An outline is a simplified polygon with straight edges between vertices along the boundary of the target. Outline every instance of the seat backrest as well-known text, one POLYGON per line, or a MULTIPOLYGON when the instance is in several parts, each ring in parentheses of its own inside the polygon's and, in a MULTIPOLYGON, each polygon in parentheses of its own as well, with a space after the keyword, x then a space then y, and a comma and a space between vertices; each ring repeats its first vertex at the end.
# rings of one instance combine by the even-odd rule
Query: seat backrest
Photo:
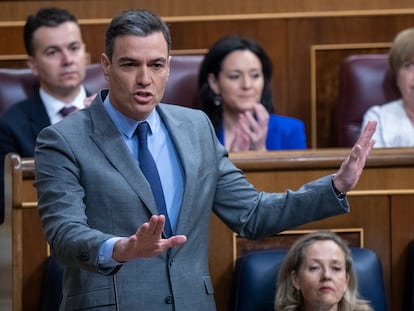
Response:
MULTIPOLYGON (((162 101, 173 104, 195 108, 199 108, 198 91, 197 86, 198 70, 204 55, 173 55, 171 59, 171 66, 170 75, 162 101)), ((39 81, 37 77, 32 74, 30 69, 26 68, 22 69, 18 69, 0 68, 0 115, 14 104, 30 97, 34 95, 39 86, 39 81)), ((85 81, 85 87, 90 93, 94 93, 98 91, 102 88, 106 88, 108 84, 104 77, 101 64, 96 63, 87 65, 85 81)))
POLYGON ((166 87, 162 102, 193 108, 201 108, 198 92, 198 74, 199 68, 204 57, 204 55, 173 55, 171 58, 171 64, 170 75, 166 87))
POLYGON ((394 75, 389 65, 388 58, 388 54, 362 54, 348 56, 342 64, 340 71, 338 96, 336 116, 336 122, 337 126, 335 139, 338 147, 349 147, 353 146, 360 134, 363 117, 365 112, 373 105, 381 105, 395 99, 400 98, 400 93, 396 84, 394 75))
MULTIPOLYGON (((284 248, 275 250, 264 250, 251 252, 237 259, 235 267, 233 282, 231 304, 232 302, 231 310, 236 311, 274 311, 274 301, 276 289, 276 278, 281 264, 287 252, 284 248)), ((386 311, 387 307, 386 294, 381 263, 379 258, 372 250, 365 248, 351 248, 355 271, 358 279, 359 287, 359 292, 363 298, 370 302, 375 311, 386 311)))
MULTIPOLYGON (((32 74, 30 69, 26 68, 22 69, 18 69, 0 68, 0 115, 14 104, 33 96, 39 87, 39 81, 37 77, 32 74)), ((97 92, 100 88, 104 88, 108 85, 103 75, 101 64, 88 64, 85 79, 85 88, 91 93, 97 92)))

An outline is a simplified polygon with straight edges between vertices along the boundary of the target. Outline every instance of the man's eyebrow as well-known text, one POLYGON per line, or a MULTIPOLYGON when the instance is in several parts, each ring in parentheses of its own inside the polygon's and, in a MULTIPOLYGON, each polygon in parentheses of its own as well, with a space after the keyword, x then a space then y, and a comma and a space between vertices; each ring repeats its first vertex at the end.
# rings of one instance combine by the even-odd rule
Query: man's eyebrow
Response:
POLYGON ((133 58, 129 57, 120 57, 118 60, 118 62, 136 62, 137 60, 133 58))
POLYGON ((74 41, 70 42, 66 45, 62 46, 58 45, 52 45, 54 44, 46 46, 44 50, 47 51, 45 50, 54 49, 61 49, 62 47, 64 48, 70 46, 68 47, 76 45, 82 45, 82 42, 78 41, 74 41))
POLYGON ((160 58, 156 58, 151 61, 152 62, 159 62, 166 63, 167 61, 168 60, 164 57, 158 57, 160 58))
MULTIPOLYGON (((121 57, 117 60, 120 62, 140 62, 140 60, 133 58, 129 57, 125 56, 127 57, 121 57)), ((164 57, 158 57, 160 58, 155 58, 149 61, 150 63, 159 62, 166 63, 167 61, 168 60, 164 57)))

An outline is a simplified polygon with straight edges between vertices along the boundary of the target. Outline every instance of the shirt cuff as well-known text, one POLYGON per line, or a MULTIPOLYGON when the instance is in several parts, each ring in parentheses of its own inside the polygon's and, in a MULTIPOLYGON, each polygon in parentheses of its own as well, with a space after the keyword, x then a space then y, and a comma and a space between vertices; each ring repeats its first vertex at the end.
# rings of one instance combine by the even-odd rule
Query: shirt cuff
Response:
POLYGON ((333 174, 331 178, 331 181, 332 187, 338 199, 342 200, 345 199, 346 195, 346 193, 340 192, 335 186, 333 179, 336 174, 333 174))
POLYGON ((113 250, 115 243, 121 239, 123 238, 119 237, 115 237, 107 240, 103 242, 99 249, 98 260, 98 265, 103 268, 112 268, 122 264, 112 259, 113 250))

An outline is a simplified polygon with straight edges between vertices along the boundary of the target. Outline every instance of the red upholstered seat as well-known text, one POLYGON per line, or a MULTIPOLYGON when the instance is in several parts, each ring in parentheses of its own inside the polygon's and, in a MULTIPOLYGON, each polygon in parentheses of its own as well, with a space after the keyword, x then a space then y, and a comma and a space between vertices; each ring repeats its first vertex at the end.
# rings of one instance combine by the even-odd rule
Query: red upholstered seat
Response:
MULTIPOLYGON (((39 82, 37 77, 32 74, 30 69, 27 68, 23 69, 14 69, 0 68, 0 115, 14 104, 30 97, 34 94, 39 87, 39 82)), ((88 64, 85 80, 85 86, 88 91, 92 93, 97 92, 99 89, 107 86, 107 82, 103 75, 102 69, 100 64, 88 64)))
MULTIPOLYGON (((168 103, 180 105, 195 108, 199 107, 197 83, 199 67, 204 55, 173 55, 171 61, 171 66, 170 75, 162 101, 168 103)), ((27 98, 32 96, 39 87, 38 77, 33 76, 30 69, 14 69, 0 68, 0 115, 14 104, 27 98)), ((99 91, 99 89, 107 87, 107 82, 104 77, 101 65, 97 63, 88 65, 85 81, 85 86, 88 91, 92 93, 99 91)))
POLYGON ((171 67, 169 79, 166 88, 165 93, 163 97, 162 102, 174 104, 194 108, 201 108, 200 100, 199 99, 197 83, 198 83, 198 74, 199 68, 204 57, 204 55, 173 55, 171 59, 171 67))
POLYGON ((400 93, 396 85, 394 76, 389 65, 387 54, 361 54, 359 55, 352 55, 345 59, 341 67, 339 85, 336 120, 337 124, 336 135, 336 142, 338 147, 351 147, 356 141, 360 133, 364 112, 374 105, 380 105, 400 97, 400 93))

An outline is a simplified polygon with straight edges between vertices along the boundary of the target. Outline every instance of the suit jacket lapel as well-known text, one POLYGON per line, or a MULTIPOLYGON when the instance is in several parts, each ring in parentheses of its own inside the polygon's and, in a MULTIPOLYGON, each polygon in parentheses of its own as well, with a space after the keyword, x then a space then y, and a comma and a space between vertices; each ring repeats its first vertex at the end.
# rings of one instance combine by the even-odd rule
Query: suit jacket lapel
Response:
POLYGON ((198 157, 194 152, 193 147, 189 138, 188 131, 191 130, 183 122, 179 121, 171 114, 170 110, 164 108, 166 105, 160 104, 157 108, 162 119, 169 132, 169 134, 173 142, 179 159, 183 168, 184 174, 184 186, 183 199, 179 216, 178 217, 176 229, 176 234, 187 234, 187 231, 191 222, 191 209, 196 202, 195 201, 194 193, 197 193, 195 188, 197 184, 198 168, 196 160, 198 157))
POLYGON ((93 132, 91 138, 107 157, 109 161, 119 172, 125 179, 134 191, 139 197, 152 214, 157 214, 157 208, 150 187, 146 181, 144 176, 139 168, 137 161, 132 157, 128 148, 122 139, 121 135, 107 113, 103 105, 103 100, 107 94, 103 93, 100 93, 91 104, 90 109, 93 132))

